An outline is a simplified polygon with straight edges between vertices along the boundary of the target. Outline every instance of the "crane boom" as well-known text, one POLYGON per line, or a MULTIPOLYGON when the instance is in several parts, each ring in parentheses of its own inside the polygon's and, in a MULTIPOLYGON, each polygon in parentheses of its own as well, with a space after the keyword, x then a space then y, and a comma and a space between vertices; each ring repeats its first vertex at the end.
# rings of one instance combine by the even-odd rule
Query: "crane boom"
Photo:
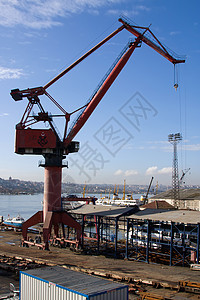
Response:
POLYGON ((117 34, 122 30, 125 28, 123 24, 121 27, 120 27, 108 36, 95 46, 82 56, 72 64, 59 74, 43 87, 45 89, 46 89, 62 77, 77 65, 87 57, 99 48, 109 40, 117 34))
POLYGON ((116 35, 125 28, 123 24, 122 26, 121 26, 117 29, 100 42, 83 55, 77 60, 64 70, 55 77, 50 81, 43 87, 30 88, 22 90, 16 89, 11 90, 11 94, 12 98, 16 101, 22 100, 22 98, 26 97, 30 97, 37 96, 45 94, 52 100, 49 96, 49 94, 45 90, 49 87, 66 74, 81 62, 91 54, 116 35))
MULTIPOLYGON (((105 94, 108 90, 125 65, 129 58, 126 60, 126 54, 120 60, 122 67, 120 70, 118 67, 118 63, 110 74, 108 80, 108 77, 92 99, 88 104, 85 109, 82 113, 78 118, 64 141, 65 147, 69 144, 79 131, 88 119, 105 94)), ((130 49, 131 55, 140 42, 144 42, 174 64, 180 63, 184 63, 186 60, 179 60, 172 56, 155 36, 148 27, 133 26, 129 24, 124 19, 118 19, 125 26, 121 30, 124 28, 136 36, 136 40, 137 46, 133 47, 132 53, 130 49), (145 35, 148 31, 158 43, 156 44, 149 39, 145 35), (138 29, 140 29, 144 32, 139 32, 138 29)))
POLYGON ((64 142, 65 147, 69 146, 68 145, 76 135, 83 126, 90 116, 103 97, 106 93, 123 68, 129 59, 131 55, 135 49, 140 44, 141 40, 141 36, 139 36, 134 42, 130 44, 128 49, 121 58, 116 65, 104 82, 103 84, 92 99, 83 112, 69 133, 64 142))
POLYGON ((147 33, 148 31, 152 37, 156 40, 158 45, 157 45, 152 41, 144 35, 142 37, 142 41, 152 48, 167 59, 174 64, 183 63, 186 61, 182 59, 177 59, 171 55, 156 37, 148 27, 135 26, 131 25, 126 21, 121 18, 118 20, 124 25, 126 30, 127 30, 133 34, 137 37, 141 35, 141 33, 136 29, 146 29, 147 33))
POLYGON ((149 184, 148 189, 143 201, 144 201, 144 204, 147 204, 148 202, 148 197, 151 186, 154 178, 152 175, 152 177, 149 184))
POLYGON ((187 173, 189 170, 190 172, 190 168, 187 169, 183 171, 182 169, 182 174, 179 180, 179 184, 180 186, 183 182, 183 179, 187 173))
MULTIPOLYGON (((27 134, 21 130, 27 129, 27 127, 38 122, 48 122, 53 132, 56 136, 56 148, 52 147, 53 151, 56 155, 59 153, 69 154, 70 143, 83 126, 108 90, 123 68, 126 64, 136 47, 140 46, 141 42, 145 43, 174 64, 183 63, 186 61, 184 60, 178 59, 171 55, 151 31, 148 27, 143 27, 131 25, 124 19, 118 19, 123 25, 117 29, 105 38, 54 78, 49 82, 43 86, 21 90, 17 89, 11 90, 11 95, 14 100, 17 101, 27 98, 29 102, 20 122, 16 127, 16 130, 20 130, 19 134, 17 135, 23 151, 19 151, 20 155, 26 153, 26 145, 23 140, 23 134, 27 134), (76 110, 73 113, 79 110, 81 111, 78 117, 67 134, 68 123, 72 114, 68 112, 45 90, 71 70, 91 54, 117 34, 125 29, 133 34, 136 38, 134 42, 132 42, 117 62, 114 63, 114 67, 106 75, 101 84, 89 100, 87 104, 76 110), (52 122, 54 117, 44 110, 40 102, 39 96, 46 95, 61 112, 63 115, 56 115, 60 117, 65 117, 65 123, 64 134, 61 139, 55 126, 52 122), (38 105, 40 111, 38 115, 30 116, 32 110, 34 105, 38 105), (145 34, 150 34, 153 39, 151 39, 145 34)), ((34 138, 34 132, 32 129, 32 134, 34 138)), ((34 150, 39 154, 42 152, 34 150)), ((42 135, 40 139, 45 139, 42 135)))
POLYGON ((171 55, 169 53, 166 49, 156 37, 148 27, 135 26, 131 25, 127 22, 121 18, 119 20, 123 25, 116 30, 95 46, 82 56, 72 64, 59 74, 44 86, 43 89, 45 90, 53 84, 67 73, 87 57, 99 48, 109 40, 116 35, 125 28, 127 30, 133 34, 137 37, 141 36, 141 32, 140 32, 136 29, 141 29, 149 32, 157 42, 159 46, 158 46, 150 40, 150 39, 143 35, 142 41, 144 42, 155 50, 174 64, 180 63, 184 63, 186 61, 184 60, 180 60, 175 58, 171 55))

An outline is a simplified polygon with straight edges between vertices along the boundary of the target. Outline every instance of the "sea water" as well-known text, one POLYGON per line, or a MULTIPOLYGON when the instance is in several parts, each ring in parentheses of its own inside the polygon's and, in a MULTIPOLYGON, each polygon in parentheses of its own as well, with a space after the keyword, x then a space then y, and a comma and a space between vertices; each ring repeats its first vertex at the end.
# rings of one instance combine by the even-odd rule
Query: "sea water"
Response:
POLYGON ((15 216, 19 215, 25 219, 27 219, 35 213, 40 210, 42 210, 42 206, 43 194, 36 194, 32 195, 0 195, 0 216, 3 216, 4 220, 9 216, 12 218, 13 217, 17 217, 15 216))
MULTIPOLYGON (((9 216, 12 218, 12 217, 16 217, 18 214, 26 220, 27 219, 37 212, 43 209, 42 202, 43 204, 43 194, 39 194, 29 195, 24 194, 22 195, 0 195, 0 216, 3 216, 4 220, 9 216)), ((90 194, 89 196, 100 198, 100 194, 90 194)), ((135 194, 132 198, 136 199, 140 198, 141 194, 135 194)), ((77 196, 82 196, 81 194, 77 194, 77 196)), ((119 197, 123 196, 120 193, 119 197)), ((112 199, 112 194, 111 197, 112 199)))

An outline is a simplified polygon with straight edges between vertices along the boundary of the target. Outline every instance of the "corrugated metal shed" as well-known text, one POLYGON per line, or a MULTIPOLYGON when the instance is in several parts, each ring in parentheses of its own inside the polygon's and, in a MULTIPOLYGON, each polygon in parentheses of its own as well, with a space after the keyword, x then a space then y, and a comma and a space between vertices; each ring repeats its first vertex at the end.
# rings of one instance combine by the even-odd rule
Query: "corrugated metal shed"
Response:
POLYGON ((200 220, 200 211, 179 210, 170 210, 170 211, 154 209, 145 209, 129 216, 129 218, 133 219, 148 220, 172 222, 178 223, 191 224, 198 224, 200 220))
POLYGON ((118 283, 93 276, 77 272, 60 267, 56 266, 57 267, 47 267, 31 270, 20 272, 20 300, 66 300, 83 300, 87 299, 94 300, 128 300, 128 286, 118 283))
POLYGON ((85 205, 77 209, 75 209, 71 211, 70 212, 74 214, 89 215, 95 215, 107 217, 111 217, 115 218, 126 215, 129 215, 138 211, 138 206, 128 207, 120 207, 112 206, 94 205, 85 205))

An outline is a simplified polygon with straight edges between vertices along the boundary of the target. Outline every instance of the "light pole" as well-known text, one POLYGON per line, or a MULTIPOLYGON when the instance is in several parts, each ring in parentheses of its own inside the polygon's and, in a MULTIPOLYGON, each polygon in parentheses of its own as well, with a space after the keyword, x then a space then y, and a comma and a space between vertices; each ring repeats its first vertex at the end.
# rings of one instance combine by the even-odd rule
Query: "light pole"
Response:
POLYGON ((177 145, 182 139, 182 137, 180 133, 175 133, 177 134, 169 134, 168 137, 168 141, 173 145, 174 149, 173 157, 172 174, 172 194, 173 204, 175 208, 179 208, 180 206, 180 201, 179 188, 179 184, 178 165, 178 160, 177 149, 177 145))

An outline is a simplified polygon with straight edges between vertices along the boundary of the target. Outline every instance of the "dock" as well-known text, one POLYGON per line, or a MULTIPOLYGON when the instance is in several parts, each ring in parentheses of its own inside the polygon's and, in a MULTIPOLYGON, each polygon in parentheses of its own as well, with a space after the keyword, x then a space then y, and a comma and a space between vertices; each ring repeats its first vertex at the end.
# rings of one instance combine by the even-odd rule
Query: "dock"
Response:
MULTIPOLYGON (((54 266, 56 265, 63 266, 72 270, 78 271, 98 276, 132 284, 133 286, 142 285, 149 287, 160 287, 164 293, 172 293, 173 290, 178 293, 180 281, 200 282, 200 272, 189 268, 184 267, 149 264, 142 262, 132 261, 121 259, 107 258, 101 255, 98 256, 94 255, 83 255, 77 252, 73 252, 69 248, 63 249, 52 247, 50 251, 42 251, 33 247, 26 248, 24 247, 20 247, 21 234, 13 231, 8 231, 4 232, 1 232, 0 245, 0 256, 10 258, 12 260, 17 259, 26 261, 30 264, 37 264, 54 266)), ((189 299, 190 294, 178 299, 189 299)), ((19 269, 24 268, 21 263, 19 269)), ((17 270, 17 266, 13 266, 13 269, 17 270)), ((11 264, 6 265, 11 268, 11 264)), ((0 263, 0 267, 4 264, 0 263)), ((137 298, 129 298, 133 300, 137 298)), ((191 298, 195 300, 199 298, 191 298)))

